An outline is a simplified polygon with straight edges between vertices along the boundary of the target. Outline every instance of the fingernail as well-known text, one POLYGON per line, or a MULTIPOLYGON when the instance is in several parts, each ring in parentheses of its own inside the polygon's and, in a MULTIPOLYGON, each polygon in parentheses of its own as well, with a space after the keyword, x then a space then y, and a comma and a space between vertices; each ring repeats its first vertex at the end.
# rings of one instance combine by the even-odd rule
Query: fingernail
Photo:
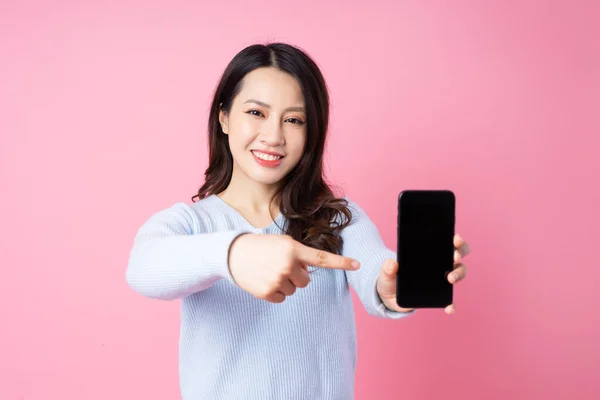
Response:
POLYGON ((357 261, 355 260, 351 262, 351 266, 355 269, 358 269, 360 265, 361 264, 357 261))
POLYGON ((452 274, 451 277, 452 281, 455 282, 458 280, 458 275, 456 274, 452 274))

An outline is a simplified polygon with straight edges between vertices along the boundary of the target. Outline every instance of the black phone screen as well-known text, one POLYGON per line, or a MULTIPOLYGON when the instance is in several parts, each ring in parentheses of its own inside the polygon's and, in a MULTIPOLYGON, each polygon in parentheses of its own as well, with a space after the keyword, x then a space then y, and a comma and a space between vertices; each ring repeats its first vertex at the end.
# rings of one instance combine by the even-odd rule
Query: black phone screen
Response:
POLYGON ((455 197, 451 191, 404 191, 399 195, 398 216, 398 256, 399 270, 397 280, 397 302, 401 307, 410 308, 442 308, 452 303, 452 286, 448 281, 447 276, 453 269, 454 246, 453 242, 455 223, 455 197))

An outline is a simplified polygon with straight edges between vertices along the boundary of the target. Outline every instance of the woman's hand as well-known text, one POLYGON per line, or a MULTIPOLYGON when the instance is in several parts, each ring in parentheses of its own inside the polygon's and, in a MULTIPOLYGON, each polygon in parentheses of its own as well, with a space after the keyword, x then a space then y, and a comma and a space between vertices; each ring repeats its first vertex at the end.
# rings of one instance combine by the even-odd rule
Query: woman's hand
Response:
MULTIPOLYGON (((377 282, 377 291, 382 301, 387 308, 393 311, 404 312, 408 312, 414 310, 399 307, 396 301, 396 278, 399 266, 396 260, 389 259, 385 261, 377 282)), ((452 273, 448 274, 448 279, 451 284, 455 284, 466 277, 466 267, 462 261, 465 256, 469 254, 470 250, 469 246, 459 235, 455 235, 454 240, 455 251, 454 254, 454 269, 452 273)), ((455 312, 455 306, 452 304, 445 308, 445 313, 452 314, 455 312)))
POLYGON ((234 240, 230 248, 229 257, 229 263, 231 274, 237 285, 247 292, 258 298, 274 303, 280 303, 295 293, 296 288, 305 288, 310 281, 307 265, 323 268, 330 268, 348 270, 352 271, 358 269, 359 263, 352 259, 306 246, 285 235, 243 234, 234 240))

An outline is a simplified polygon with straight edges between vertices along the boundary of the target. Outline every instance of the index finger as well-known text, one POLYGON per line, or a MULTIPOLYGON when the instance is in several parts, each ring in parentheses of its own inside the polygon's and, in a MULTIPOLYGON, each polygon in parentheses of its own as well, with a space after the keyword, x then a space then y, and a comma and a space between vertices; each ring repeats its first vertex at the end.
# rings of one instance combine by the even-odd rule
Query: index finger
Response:
POLYGON ((300 261, 308 265, 323 268, 351 270, 356 270, 360 266, 359 262, 350 258, 339 255, 322 250, 309 247, 299 243, 296 251, 297 257, 300 261))

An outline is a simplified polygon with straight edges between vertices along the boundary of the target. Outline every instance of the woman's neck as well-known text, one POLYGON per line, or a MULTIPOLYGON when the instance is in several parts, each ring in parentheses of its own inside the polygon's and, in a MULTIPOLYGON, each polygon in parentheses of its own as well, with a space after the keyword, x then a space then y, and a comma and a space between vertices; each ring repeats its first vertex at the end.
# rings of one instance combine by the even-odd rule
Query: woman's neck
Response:
POLYGON ((254 216, 267 215, 273 217, 279 213, 279 206, 278 202, 273 200, 278 188, 278 185, 263 185, 248 179, 240 179, 240 175, 234 173, 230 182, 226 189, 217 196, 234 208, 245 214, 254 214, 254 216))

